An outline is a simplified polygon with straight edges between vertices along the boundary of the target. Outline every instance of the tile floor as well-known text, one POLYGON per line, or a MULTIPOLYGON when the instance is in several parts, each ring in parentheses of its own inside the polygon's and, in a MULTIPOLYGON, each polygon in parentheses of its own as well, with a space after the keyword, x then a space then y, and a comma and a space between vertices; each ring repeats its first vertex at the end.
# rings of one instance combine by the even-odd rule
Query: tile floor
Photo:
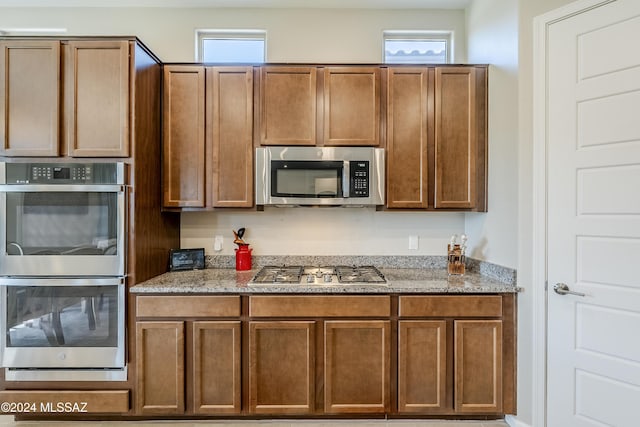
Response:
POLYGON ((25 427, 41 427, 45 426, 60 427, 112 427, 125 425, 133 427, 201 427, 205 426, 224 427, 343 427, 472 427, 509 427, 503 420, 487 421, 454 421, 432 420, 365 420, 361 421, 353 420, 307 420, 303 421, 293 420, 234 421, 186 421, 182 422, 168 421, 143 421, 125 422, 54 422, 44 421, 40 422, 26 421, 18 422, 14 421, 12 416, 0 416, 0 427, 16 426, 25 427))

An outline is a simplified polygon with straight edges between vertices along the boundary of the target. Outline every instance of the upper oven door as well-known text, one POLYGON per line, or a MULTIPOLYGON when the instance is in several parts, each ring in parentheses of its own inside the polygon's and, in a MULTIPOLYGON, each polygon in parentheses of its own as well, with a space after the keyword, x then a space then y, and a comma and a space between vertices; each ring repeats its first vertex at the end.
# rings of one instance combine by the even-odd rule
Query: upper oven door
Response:
POLYGON ((57 184, 0 184, 0 258, 0 275, 9 276, 125 276, 125 223, 126 201, 124 185, 104 184, 57 184))

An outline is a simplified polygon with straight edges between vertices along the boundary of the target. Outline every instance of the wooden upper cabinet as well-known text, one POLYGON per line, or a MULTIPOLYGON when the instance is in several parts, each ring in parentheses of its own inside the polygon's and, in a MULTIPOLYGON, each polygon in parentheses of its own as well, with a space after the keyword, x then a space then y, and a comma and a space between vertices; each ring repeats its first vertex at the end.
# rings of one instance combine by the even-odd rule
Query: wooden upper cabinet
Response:
POLYGON ((386 203, 388 208, 411 208, 426 209, 428 205, 428 188, 427 129, 429 108, 428 99, 429 87, 428 68, 388 68, 387 98, 387 188, 386 203))
POLYGON ((390 352, 390 322, 385 320, 370 320, 366 321, 325 321, 325 345, 324 378, 325 383, 324 406, 325 413, 383 413, 389 410, 390 352))
POLYGON ((455 320, 454 325, 455 344, 454 348, 455 384, 455 411, 461 413, 500 413, 503 409, 503 322, 499 320, 455 320))
POLYGON ((0 41, 0 156, 59 156, 60 76, 60 41, 27 41, 0 41))
POLYGON ((65 83, 66 97, 66 136, 68 155, 74 157, 129 157, 130 129, 130 77, 131 73, 129 41, 70 41, 66 47, 65 83))
POLYGON ((267 66, 261 68, 260 93, 260 141, 262 145, 316 145, 317 107, 316 67, 295 67, 267 66))
POLYGON ((207 166, 207 176, 211 178, 211 203, 213 207, 252 207, 254 198, 253 180, 253 67, 213 67, 206 70, 207 90, 207 139, 211 153, 207 166))
POLYGON ((184 389, 184 369, 185 365, 184 350, 184 321, 169 321, 165 322, 151 321, 138 321, 136 325, 136 374, 137 378, 136 391, 136 411, 140 414, 182 414, 185 408, 184 389))
POLYGON ((477 179, 478 145, 476 103, 476 69, 472 67, 437 67, 435 73, 435 198, 434 202, 435 208, 475 208, 477 204, 477 179))
POLYGON ((378 146, 380 142, 380 67, 326 67, 324 73, 324 145, 367 146, 378 146))
POLYGON ((180 65, 164 66, 163 115, 163 202, 165 207, 205 207, 205 71, 203 66, 180 65))

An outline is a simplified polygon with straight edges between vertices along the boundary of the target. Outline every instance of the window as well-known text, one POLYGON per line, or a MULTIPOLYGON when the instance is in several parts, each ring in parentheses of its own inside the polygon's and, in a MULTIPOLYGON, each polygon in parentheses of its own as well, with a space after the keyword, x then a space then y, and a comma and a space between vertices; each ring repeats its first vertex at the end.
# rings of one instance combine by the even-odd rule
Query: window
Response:
POLYGON ((265 46, 266 32, 261 30, 196 30, 196 61, 200 62, 215 63, 261 63, 265 62, 265 46))
POLYGON ((384 62, 400 64, 405 63, 448 63, 453 62, 452 35, 450 32, 427 32, 405 31, 384 31, 384 62))

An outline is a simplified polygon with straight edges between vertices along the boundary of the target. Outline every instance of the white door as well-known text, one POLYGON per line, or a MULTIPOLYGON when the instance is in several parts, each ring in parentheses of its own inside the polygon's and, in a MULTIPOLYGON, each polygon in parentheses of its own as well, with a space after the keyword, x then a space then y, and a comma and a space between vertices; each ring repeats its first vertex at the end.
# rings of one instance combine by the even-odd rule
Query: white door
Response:
POLYGON ((552 427, 597 426, 640 427, 640 0, 617 0, 567 17, 549 25, 547 35, 547 96, 548 210, 547 265, 548 293, 547 426, 552 427), (584 295, 560 295, 553 290, 557 283, 565 283, 570 290, 584 295))

